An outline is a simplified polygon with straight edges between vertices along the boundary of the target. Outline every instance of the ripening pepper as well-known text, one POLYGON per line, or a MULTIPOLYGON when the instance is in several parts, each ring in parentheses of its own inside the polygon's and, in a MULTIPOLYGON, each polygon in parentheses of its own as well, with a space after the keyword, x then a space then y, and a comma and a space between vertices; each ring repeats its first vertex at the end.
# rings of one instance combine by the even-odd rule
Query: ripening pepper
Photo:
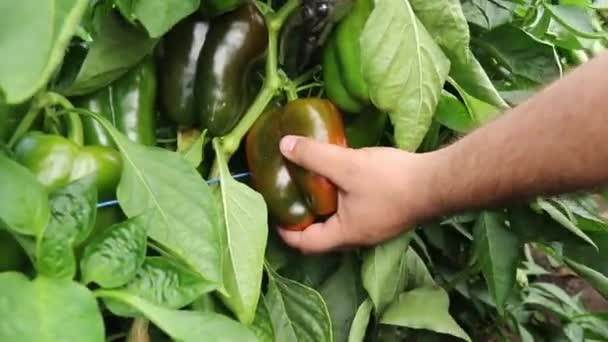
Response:
POLYGON ((329 98, 342 110, 353 113, 357 113, 370 104, 368 86, 363 76, 361 68, 361 52, 359 38, 367 20, 373 9, 373 0, 356 0, 353 8, 337 25, 326 42, 323 53, 323 73, 324 87, 329 98))
POLYGON ((201 128, 208 129, 208 133, 214 136, 222 136, 229 132, 238 123, 251 101, 251 97, 248 91, 251 80, 251 70, 253 66, 265 53, 268 43, 268 32, 262 15, 253 3, 248 3, 235 10, 215 18, 211 21, 210 26, 198 59, 195 86, 195 107, 200 117, 201 128))
POLYGON ((304 169, 284 159, 279 150, 279 140, 286 135, 298 135, 312 138, 324 142, 343 146, 347 146, 341 114, 335 105, 327 100, 314 98, 292 100, 282 108, 264 113, 251 128, 246 139, 246 152, 249 169, 252 175, 252 186, 263 195, 271 215, 284 229, 299 230, 306 229, 316 218, 334 213, 337 206, 337 190, 329 180, 304 169))
POLYGON ((176 24, 164 38, 163 45, 162 67, 159 75, 160 81, 160 97, 162 108, 162 113, 175 123, 185 126, 193 126, 198 120, 194 107, 194 84, 198 57, 208 30, 208 23, 195 17, 189 17, 176 24))
MULTIPOLYGON (((132 141, 144 145, 152 146, 156 145, 156 115, 155 106, 157 90, 157 81, 153 59, 148 56, 142 62, 116 81, 92 94, 73 99, 73 103, 77 107, 86 109, 101 115, 110 121, 117 129, 128 137, 132 141)), ((90 117, 82 117, 86 145, 95 145, 115 147, 113 140, 103 127, 94 119, 90 117)))
POLYGON ((75 142, 62 136, 47 134, 36 131, 30 131, 21 138, 14 147, 14 152, 16 161, 28 168, 49 193, 95 171, 95 181, 98 192, 98 199, 103 200, 113 198, 122 172, 122 160, 120 154, 113 148, 102 146, 80 146, 75 142))

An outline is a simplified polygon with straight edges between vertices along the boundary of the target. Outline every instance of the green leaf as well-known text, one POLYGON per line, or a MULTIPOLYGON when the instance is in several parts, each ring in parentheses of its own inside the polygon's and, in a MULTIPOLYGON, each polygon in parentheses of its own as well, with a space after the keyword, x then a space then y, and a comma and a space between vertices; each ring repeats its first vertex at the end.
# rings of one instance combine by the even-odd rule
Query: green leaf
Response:
POLYGON ((457 98, 453 95, 446 91, 443 91, 435 113, 435 119, 440 123, 450 129, 460 133, 465 133, 469 132, 478 126, 477 122, 472 118, 464 104, 457 98))
POLYGON ((363 342, 366 335, 367 328, 370 320, 373 308, 372 300, 368 298, 360 305, 352 322, 350 329, 348 338, 348 342, 363 342))
POLYGON ((123 171, 117 191, 118 200, 123 211, 131 218, 149 210, 152 217, 148 232, 149 237, 180 259, 204 278, 217 286, 221 286, 222 252, 224 248, 220 232, 218 209, 208 185, 203 181, 197 171, 178 153, 155 147, 149 147, 133 143, 102 117, 95 115, 95 117, 112 136, 123 157, 123 171))
POLYGON ((467 341, 472 341, 466 333, 453 319, 449 313, 449 299, 447 294, 441 287, 424 287, 405 292, 400 294, 396 301, 390 305, 379 321, 383 324, 396 325, 416 329, 424 329, 455 336, 467 341))
POLYGON ((498 312, 503 315, 504 306, 515 284, 516 275, 516 271, 520 256, 520 242, 516 235, 505 226, 506 217, 500 213, 485 211, 479 217, 474 228, 474 247, 476 256, 489 289, 496 303, 498 312))
MULTIPOLYGON (((116 10, 112 9, 111 2, 107 1, 95 7, 93 22, 94 39, 89 47, 78 71, 62 77, 57 86, 57 91, 69 96, 87 94, 108 85, 122 76, 138 63, 153 50, 157 40, 149 37, 147 33, 125 21, 116 10)), ((73 64, 67 67, 74 68, 73 64)), ((72 57, 69 54, 66 58, 72 57)))
POLYGON ((550 202, 542 198, 538 198, 535 203, 544 211, 563 227, 582 239, 597 249, 598 248, 594 241, 587 235, 577 227, 575 223, 550 202))
POLYGON ((502 25, 509 23, 512 19, 513 15, 513 9, 517 6, 515 2, 507 0, 465 0, 462 5, 464 14, 469 22, 487 30, 490 30, 502 25))
POLYGON ((334 341, 347 341, 351 324, 364 294, 360 278, 360 268, 357 264, 354 255, 350 254, 346 254, 339 269, 333 274, 320 286, 319 291, 327 305, 332 322, 333 337, 334 341))
POLYGON ((147 237, 146 228, 149 223, 149 217, 142 215, 114 225, 105 229, 86 246, 80 263, 83 283, 88 284, 93 282, 104 288, 113 288, 125 285, 133 278, 144 261, 147 248, 147 237))
POLYGON ((374 10, 368 18, 360 38, 362 71, 369 86, 371 100, 380 109, 388 113, 395 128, 395 139, 397 147, 410 151, 416 150, 423 140, 431 124, 443 85, 449 72, 450 62, 415 15, 408 2, 400 0, 387 0, 376 3, 374 10))
POLYGON ((479 127, 497 117, 498 114, 500 114, 500 109, 490 104, 476 98, 472 96, 459 84, 454 80, 450 78, 448 81, 458 92, 464 103, 470 115, 475 123, 475 128, 479 127))
POLYGON ((363 286, 369 295, 377 312, 382 312, 387 305, 404 289, 406 280, 405 257, 411 238, 411 233, 406 233, 374 247, 366 253, 363 259, 362 270, 362 282, 363 286))
POLYGON ((408 248, 407 252, 405 254, 405 259, 404 266, 406 270, 407 280, 405 283, 404 289, 412 289, 420 287, 430 287, 436 285, 436 284, 427 267, 421 257, 412 248, 408 248))
POLYGON ((597 33, 594 29, 591 16, 585 9, 578 6, 570 5, 555 5, 545 4, 544 8, 549 11, 554 19, 562 25, 570 30, 577 35, 586 38, 606 38, 606 33, 597 33))
POLYGON ((76 272, 76 261, 73 248, 87 238, 93 229, 96 218, 97 191, 93 176, 89 175, 56 190, 50 196, 50 204, 51 216, 49 223, 42 236, 37 242, 37 270, 40 274, 50 277, 72 279, 76 272))
POLYGON ((561 77, 562 73, 561 65, 554 47, 547 43, 539 40, 530 34, 512 25, 504 25, 482 35, 479 39, 474 41, 475 44, 482 48, 506 68, 514 75, 536 83, 540 85, 545 84, 561 77))
POLYGON ((118 8, 121 12, 128 20, 133 21, 137 20, 145 27, 150 37, 158 38, 163 35, 180 20, 197 10, 199 6, 199 0, 175 0, 153 1, 131 0, 114 0, 118 8))
POLYGON ((320 294, 313 289, 281 276, 267 267, 269 277, 268 286, 268 291, 264 298, 273 323, 276 341, 316 341, 320 342, 327 341, 333 341, 331 319, 327 307, 320 294))
POLYGON ((263 295, 258 301, 258 305, 253 323, 251 324, 250 329, 255 333, 258 338, 260 342, 275 342, 274 331, 270 314, 264 300, 263 295))
POLYGON ((96 296, 113 300, 120 301, 135 308, 173 339, 179 341, 189 342, 210 341, 226 342, 233 341, 241 341, 245 342, 257 340, 253 332, 244 326, 222 315, 210 312, 191 311, 167 309, 153 304, 128 292, 116 290, 102 290, 96 292, 96 296))
MULTIPOLYGON (((196 273, 174 261, 166 257, 147 257, 138 270, 133 279, 121 290, 132 294, 148 301, 153 304, 172 309, 180 309, 192 303, 199 297, 213 289, 213 285, 202 278, 196 273)), ((107 304, 111 311, 118 315, 130 317, 137 316, 137 312, 130 307, 115 301, 108 301, 107 304)))
POLYGON ((30 282, 23 274, 10 272, 11 273, 0 273, 0 316, 2 320, 0 327, 0 341, 33 341, 40 342, 63 341, 99 342, 105 341, 103 320, 95 299, 86 287, 74 282, 63 280, 39 277, 30 282))
POLYGON ((223 274, 225 287, 227 291, 226 295, 219 294, 223 301, 236 315, 243 324, 250 324, 254 318, 260 293, 263 274, 264 257, 268 233, 267 210, 266 203, 261 195, 249 187, 233 179, 230 174, 217 140, 214 140, 214 146, 218 160, 220 177, 221 200, 228 247, 226 251, 223 274))
MULTIPOLYGON (((432 1, 420 0, 411 0, 409 1, 417 16, 433 38, 441 48, 450 61, 450 76, 472 97, 498 108, 504 108, 508 106, 501 97, 478 61, 470 50, 470 39, 469 28, 459 0, 436 0, 432 1)), ((485 123, 487 118, 478 116, 479 123, 485 123)), ((491 6, 489 1, 483 1, 484 6, 491 6)), ((491 21, 493 17, 484 17, 491 21)))
POLYGON ((601 273, 591 268, 567 258, 564 259, 566 264, 580 276, 589 282, 593 288, 597 290, 604 298, 608 299, 608 277, 601 273))
POLYGON ((48 196, 44 189, 33 174, 28 169, 24 167, 0 153, 0 198, 4 199, 0 201, 0 225, 4 224, 10 229, 18 233, 34 236, 40 236, 43 232, 48 223, 50 216, 50 212, 48 196))
POLYGON ((206 135, 207 130, 205 130, 197 135, 194 133, 195 137, 186 135, 192 135, 191 131, 187 133, 182 134, 182 132, 178 132, 178 151, 183 155, 186 160, 188 160, 193 167, 198 168, 202 162, 204 157, 203 157, 206 135), (181 144, 186 144, 186 147, 182 147, 181 144), (194 139, 194 141, 189 141, 190 139, 194 139))
POLYGON ((77 28, 81 18, 88 4, 87 0, 68 0, 46 1, 25 0, 21 1, 1 1, 0 6, 0 13, 5 13, 0 24, 0 49, 3 53, 0 63, 0 88, 9 104, 20 103, 34 95, 37 91, 45 86, 52 74, 62 61, 66 48, 77 28))

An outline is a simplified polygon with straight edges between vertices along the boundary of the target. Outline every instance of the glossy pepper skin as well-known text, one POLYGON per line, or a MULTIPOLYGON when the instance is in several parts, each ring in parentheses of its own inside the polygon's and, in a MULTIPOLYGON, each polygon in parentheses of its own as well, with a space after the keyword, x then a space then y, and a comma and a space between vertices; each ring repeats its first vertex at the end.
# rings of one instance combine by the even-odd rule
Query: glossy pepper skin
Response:
POLYGON ((370 103, 368 87, 361 70, 361 54, 359 40, 360 35, 367 20, 373 9, 373 0, 355 0, 353 8, 338 24, 326 43, 323 55, 323 76, 325 89, 330 99, 346 112, 357 113, 370 103))
POLYGON ((76 180, 93 172, 96 172, 95 181, 100 201, 113 198, 122 172, 122 160, 120 154, 112 148, 103 146, 80 146, 65 137, 32 131, 25 134, 17 143, 14 148, 14 152, 16 161, 28 168, 49 193, 76 180))
POLYGON ((162 107, 162 113, 175 123, 188 127, 194 125, 198 120, 194 107, 194 87, 198 57, 208 30, 208 23, 195 17, 189 17, 177 23, 165 37, 163 42, 164 48, 161 70, 159 75, 160 83, 159 93, 162 107))
MULTIPOLYGON (((151 57, 146 57, 142 62, 122 77, 108 86, 90 95, 78 98, 73 100, 76 107, 83 108, 102 115, 107 119, 120 131, 132 141, 144 145, 152 146, 156 145, 156 117, 155 104, 157 92, 157 78, 153 61, 151 57)), ((85 140, 85 145, 95 145, 115 147, 113 140, 101 125, 94 119, 90 117, 82 117, 85 140)))
POLYGON ((268 42, 268 35, 263 16, 252 3, 248 3, 235 10, 213 19, 198 59, 195 87, 196 110, 200 116, 201 127, 208 129, 208 133, 214 136, 222 136, 229 132, 238 122, 251 101, 247 91, 248 87, 250 70, 254 63, 265 53, 268 42))
POLYGON ((337 208, 337 192, 335 186, 328 180, 285 160, 279 150, 279 141, 283 136, 292 134, 310 137, 324 142, 343 146, 347 146, 341 113, 329 100, 315 98, 292 100, 282 108, 264 113, 251 128, 246 139, 246 150, 248 165, 251 173, 253 187, 263 195, 272 217, 285 229, 302 230, 309 226, 318 217, 332 214, 337 208))

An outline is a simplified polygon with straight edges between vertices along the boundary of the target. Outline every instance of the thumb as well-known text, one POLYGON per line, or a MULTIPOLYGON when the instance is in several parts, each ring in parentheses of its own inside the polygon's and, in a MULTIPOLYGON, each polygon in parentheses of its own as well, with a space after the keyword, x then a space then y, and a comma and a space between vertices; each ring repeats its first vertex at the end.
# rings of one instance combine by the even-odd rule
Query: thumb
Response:
POLYGON ((279 233, 284 241, 290 246, 297 249, 306 254, 321 253, 329 251, 337 248, 343 246, 346 239, 344 230, 340 225, 338 217, 335 214, 323 223, 316 223, 301 231, 283 229, 279 229, 279 233))
POLYGON ((337 183, 347 174, 351 164, 351 153, 350 149, 336 145, 322 142, 310 138, 295 136, 284 136, 280 142, 280 149, 282 154, 292 162, 299 165, 304 168, 323 176, 329 178, 332 182, 337 183))

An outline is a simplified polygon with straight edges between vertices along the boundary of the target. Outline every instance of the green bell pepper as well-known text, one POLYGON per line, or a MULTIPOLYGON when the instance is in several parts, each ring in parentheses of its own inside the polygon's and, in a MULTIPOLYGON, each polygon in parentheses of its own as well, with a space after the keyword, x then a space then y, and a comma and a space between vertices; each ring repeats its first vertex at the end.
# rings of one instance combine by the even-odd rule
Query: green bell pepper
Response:
MULTIPOLYGON (((73 99, 73 103, 77 107, 86 109, 101 115, 110 121, 115 127, 132 141, 141 144, 151 146, 156 145, 156 116, 155 105, 157 90, 157 81, 155 68, 152 57, 148 56, 139 64, 122 77, 108 86, 92 94, 73 99)), ((90 117, 83 117, 83 122, 85 141, 85 145, 95 145, 115 147, 113 140, 101 125, 94 119, 90 117)))
POLYGON ((30 131, 23 136, 14 147, 14 152, 16 161, 28 168, 49 193, 78 179, 94 172, 99 200, 112 199, 115 195, 115 190, 119 182, 122 169, 122 160, 120 154, 113 148, 102 146, 80 146, 76 143, 62 136, 47 134, 37 131, 30 131))
POLYGON ((327 100, 315 98, 293 100, 280 109, 266 112, 254 123, 246 138, 246 152, 249 169, 251 173, 253 187, 262 194, 272 215, 284 229, 299 230, 305 229, 318 217, 332 214, 337 209, 337 192, 335 186, 326 179, 285 160, 279 150, 279 141, 283 136, 291 134, 305 136, 336 145, 347 146, 341 114, 334 104, 327 100))
POLYGON ((338 24, 326 42, 323 53, 323 72, 324 86, 328 96, 338 107, 348 112, 357 113, 370 103, 368 87, 361 70, 361 55, 359 39, 364 26, 373 8, 373 0, 356 0, 353 8, 338 24))
POLYGON ((194 107, 194 85, 198 56, 205 40, 209 24, 195 17, 189 17, 177 23, 165 37, 163 41, 162 67, 159 75, 160 81, 160 100, 162 107, 162 113, 174 122, 184 126, 193 126, 198 120, 194 107))
POLYGON ((200 116, 201 127, 208 129, 208 133, 214 136, 222 136, 229 132, 238 123, 252 99, 248 91, 252 66, 262 57, 266 50, 268 42, 268 33, 263 16, 251 2, 227 13, 212 20, 202 49, 198 59, 195 86, 195 107, 200 116))

